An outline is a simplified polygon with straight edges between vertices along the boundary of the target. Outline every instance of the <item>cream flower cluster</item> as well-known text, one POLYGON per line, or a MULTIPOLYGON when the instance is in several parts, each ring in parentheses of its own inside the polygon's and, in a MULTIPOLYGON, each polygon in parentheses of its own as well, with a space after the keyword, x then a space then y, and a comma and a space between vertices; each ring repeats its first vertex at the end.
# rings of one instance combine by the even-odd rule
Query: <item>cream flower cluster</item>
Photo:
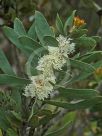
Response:
POLYGON ((26 86, 24 95, 28 97, 36 97, 40 100, 44 100, 44 98, 48 98, 48 97, 51 93, 53 90, 54 84, 56 84, 56 78, 54 74, 54 70, 62 70, 62 68, 67 61, 68 55, 74 52, 75 50, 75 44, 70 42, 72 39, 64 37, 65 36, 59 35, 60 36, 55 39, 57 40, 59 44, 58 43, 58 47, 54 47, 48 46, 48 51, 49 51, 48 55, 44 55, 38 62, 38 66, 35 68, 39 71, 41 71, 41 74, 36 76, 33 76, 29 79, 31 79, 31 84, 30 84, 27 86, 26 86))

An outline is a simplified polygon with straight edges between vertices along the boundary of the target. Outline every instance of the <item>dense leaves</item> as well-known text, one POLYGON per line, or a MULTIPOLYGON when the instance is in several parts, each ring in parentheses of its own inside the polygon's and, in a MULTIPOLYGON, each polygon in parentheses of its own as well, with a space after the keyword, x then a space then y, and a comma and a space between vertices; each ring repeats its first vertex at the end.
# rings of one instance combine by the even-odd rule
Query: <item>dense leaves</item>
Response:
MULTIPOLYGON (((20 76, 13 72, 13 69, 5 55, 1 49, 0 52, 0 85, 7 87, 8 92, 7 97, 4 97, 1 92, 0 99, 0 127, 1 131, 6 133, 8 136, 29 135, 30 136, 34 134, 37 135, 39 130, 40 135, 49 136, 62 136, 65 132, 69 132, 70 129, 75 128, 73 124, 77 125, 76 120, 80 121, 82 117, 81 118, 81 113, 85 112, 85 116, 92 111, 97 111, 102 110, 99 105, 102 105, 102 97, 100 92, 93 86, 90 87, 90 84, 94 79, 95 85, 98 84, 99 79, 96 74, 102 74, 98 68, 102 68, 102 62, 101 58, 102 56, 102 52, 96 50, 97 41, 99 43, 102 39, 98 36, 94 36, 90 37, 88 34, 88 30, 83 26, 74 26, 74 19, 76 11, 75 9, 70 16, 66 20, 64 24, 63 22, 58 14, 57 15, 55 23, 56 27, 55 29, 48 24, 43 14, 39 11, 35 11, 35 15, 33 16, 33 20, 32 24, 28 30, 25 28, 23 23, 17 17, 14 21, 14 29, 6 26, 3 29, 4 33, 9 40, 13 44, 21 51, 19 55, 23 53, 26 54, 24 58, 26 61, 21 67, 22 71, 20 76), (31 83, 34 85, 34 89, 31 85, 27 93, 35 93, 36 89, 40 89, 37 85, 35 89, 35 84, 37 83, 41 85, 41 88, 44 84, 40 81, 30 81, 31 76, 33 76, 44 73, 41 70, 37 71, 38 60, 45 55, 48 54, 48 46, 55 47, 59 47, 56 37, 61 34, 68 38, 72 38, 68 44, 70 51, 70 42, 75 42, 75 51, 72 55, 72 52, 65 57, 64 55, 60 56, 59 60, 64 56, 64 58, 67 63, 60 69, 52 71, 55 76, 58 77, 57 82, 60 84, 53 85, 52 82, 50 83, 54 88, 49 98, 41 102, 35 94, 34 94, 35 98, 31 97, 26 98, 23 93, 25 86, 31 83), (53 124, 53 128, 51 129, 49 124, 53 124)), ((54 63, 59 63, 54 61, 57 59, 53 59, 53 64, 50 68, 53 68, 54 63)), ((67 41, 61 41, 62 45, 67 41)), ((60 49, 58 53, 62 53, 60 49)), ((21 66, 21 59, 19 62, 21 66)), ((66 52, 67 49, 62 51, 66 52)), ((51 71, 47 71, 48 73, 51 71)))

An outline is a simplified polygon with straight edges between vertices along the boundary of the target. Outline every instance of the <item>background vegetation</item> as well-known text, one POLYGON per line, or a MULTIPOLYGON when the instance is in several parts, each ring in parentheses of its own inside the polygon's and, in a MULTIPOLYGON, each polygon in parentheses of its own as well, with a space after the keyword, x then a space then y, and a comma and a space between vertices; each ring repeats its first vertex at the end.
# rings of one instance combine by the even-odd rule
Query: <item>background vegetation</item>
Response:
MULTIPOLYGON (((33 22, 35 17, 34 15, 36 9, 42 12, 53 29, 55 28, 55 19, 58 12, 61 18, 65 23, 66 18, 71 14, 73 10, 77 9, 77 15, 84 19, 86 23, 86 27, 88 28, 88 36, 92 35, 96 35, 102 37, 102 0, 63 0, 6 0, 0 0, 0 47, 4 52, 14 70, 18 76, 26 76, 24 72, 24 66, 26 62, 26 58, 24 56, 5 36, 3 29, 5 25, 13 28, 14 20, 17 16, 22 21, 25 27, 26 31, 28 31, 33 22)), ((86 107, 81 106, 76 104, 75 107, 69 107, 65 109, 52 106, 53 105, 47 105, 46 109, 50 111, 41 111, 34 116, 30 125, 34 127, 35 135, 36 136, 93 136, 102 136, 102 101, 97 103, 98 99, 93 99, 90 105, 90 101, 86 101, 86 107), (49 122, 44 122, 42 126, 38 126, 38 120, 37 116, 45 116, 44 120, 53 119, 49 122), (93 103, 97 104, 89 109, 85 109, 93 103), (56 130, 60 130, 57 133, 56 130), (54 131, 56 133, 50 133, 54 131), (53 113, 54 110, 54 115, 53 113)), ((14 128, 19 128, 21 121, 20 115, 16 114, 21 107, 21 97, 19 96, 21 92, 19 94, 16 90, 19 88, 13 88, 14 90, 11 95, 11 87, 8 85, 0 85, 0 123, 1 132, 0 130, 0 136, 4 135, 5 136, 17 136, 16 132, 10 128, 8 129, 9 124, 11 125, 13 121, 14 128), (15 113, 14 111, 7 113, 9 117, 9 123, 5 121, 6 116, 4 110, 9 108, 11 111, 15 106, 15 113), (6 133, 6 128, 8 130, 6 133), (18 103, 17 105, 14 103, 18 103), (10 98, 9 96, 10 93, 10 98)), ((97 65, 95 71, 92 71, 91 76, 84 80, 80 80, 74 84, 72 84, 73 88, 82 88, 95 89, 99 92, 101 97, 102 91, 102 61, 101 63, 102 54, 98 52, 93 57, 85 58, 81 58, 82 61, 89 63, 94 60, 94 62, 101 61, 97 65)), ((95 48, 95 50, 102 51, 102 39, 95 48)), ((82 70, 84 65, 87 71, 88 67, 82 63, 80 65, 82 70)), ((2 66, 0 66, 0 74, 3 74, 2 66)), ((79 95, 74 97, 77 99, 77 97, 82 97, 79 89, 79 95)), ((77 66, 76 62, 72 63, 73 67, 77 66)), ((0 65, 3 64, 2 58, 0 58, 0 65)), ((76 68, 72 70, 76 73, 78 72, 76 68)), ((73 93, 68 95, 73 98, 73 93)), ((26 136, 25 133, 22 132, 22 136, 26 136)), ((81 51, 83 52, 86 50, 82 48, 81 51)), ((85 95, 84 97, 86 97, 90 99, 90 97, 85 95)), ((32 136, 32 130, 29 136, 32 136)), ((24 130, 24 127, 19 131, 24 130)), ((20 81, 19 84, 23 84, 20 81)), ((2 83, 0 79, 0 84, 2 83)), ((10 82, 6 81, 8 84, 10 82)), ((7 70, 11 73, 11 71, 7 70)), ((17 132, 18 134, 21 132, 17 132)), ((70 98, 69 99, 70 102, 70 98)))

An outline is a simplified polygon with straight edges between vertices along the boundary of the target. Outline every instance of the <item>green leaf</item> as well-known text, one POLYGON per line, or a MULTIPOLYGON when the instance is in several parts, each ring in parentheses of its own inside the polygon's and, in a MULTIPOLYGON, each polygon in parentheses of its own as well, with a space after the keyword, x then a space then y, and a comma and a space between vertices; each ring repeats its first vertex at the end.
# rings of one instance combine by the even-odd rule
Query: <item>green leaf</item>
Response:
MULTIPOLYGON (((95 72, 96 69, 100 67, 102 67, 102 61, 100 60, 92 64, 91 66, 93 67, 93 71, 92 69, 89 69, 88 65, 91 65, 89 63, 90 63, 90 61, 87 63, 83 63, 85 62, 80 61, 78 63, 75 62, 74 64, 74 61, 77 61, 75 60, 74 59, 72 63, 72 59, 71 61, 72 65, 77 68, 81 70, 79 74, 75 76, 70 80, 69 84, 72 83, 83 80, 84 79, 85 79, 95 72), (77 64, 80 63, 82 62, 82 66, 81 64, 77 64), (83 71, 83 66, 85 68, 83 71), (86 64, 86 69, 85 67, 86 64), (75 65, 76 64, 76 67, 75 65)), ((93 52, 95 53, 99 53, 101 56, 102 52, 100 51, 96 52, 98 51, 93 52)), ((93 60, 96 60, 97 58, 96 59, 94 58, 93 60)))
MULTIPOLYGON (((67 123, 71 122, 71 127, 74 122, 76 117, 76 112, 66 112, 61 119, 54 123, 53 126, 50 127, 47 131, 45 135, 56 131, 60 129, 61 128, 63 128, 63 124, 69 124, 67 123)), ((64 127, 66 128, 62 131, 65 132, 63 134, 67 134, 68 127, 64 127)), ((61 132, 60 135, 57 136, 62 136, 62 133, 61 132)), ((57 115, 58 115, 58 114, 57 113, 57 115)))
POLYGON ((96 68, 94 69, 96 69, 100 67, 102 67, 102 60, 101 60, 99 61, 98 61, 92 65, 96 68))
POLYGON ((37 115, 40 116, 46 116, 44 115, 48 116, 51 116, 52 114, 53 113, 49 110, 43 109, 39 111, 38 111, 37 115))
POLYGON ((24 48, 30 51, 31 53, 35 50, 41 47, 41 46, 38 42, 27 36, 22 36, 18 38, 20 39, 19 40, 21 44, 22 44, 24 48))
POLYGON ((84 72, 79 72, 81 73, 73 77, 72 78, 68 83, 70 84, 75 83, 79 81, 82 81, 88 78, 93 72, 88 73, 84 72))
POLYGON ((26 32, 24 27, 21 21, 17 18, 14 20, 14 30, 19 36, 24 35, 26 35, 26 32))
POLYGON ((5 34, 12 43, 16 45, 19 49, 23 49, 22 48, 18 40, 18 35, 17 34, 12 28, 5 26, 3 29, 5 34))
POLYGON ((14 87, 16 88, 12 89, 11 93, 11 97, 10 98, 15 102, 15 106, 14 104, 15 108, 14 106, 15 111, 19 112, 22 111, 22 105, 21 94, 22 92, 20 90, 21 88, 16 87, 18 88, 14 87))
POLYGON ((88 30, 86 29, 82 29, 76 28, 71 32, 71 36, 74 38, 76 38, 80 37, 88 32, 88 30))
POLYGON ((47 134, 44 136, 58 136, 62 135, 65 130, 68 129, 68 128, 71 124, 71 122, 66 123, 62 128, 61 128, 53 132, 47 134))
POLYGON ((12 129, 7 129, 7 136, 18 136, 17 132, 12 129))
POLYGON ((5 55, 1 49, 0 50, 0 67, 5 74, 14 75, 15 75, 15 74, 12 69, 12 68, 9 63, 5 55))
POLYGON ((11 127, 11 126, 6 117, 6 112, 2 109, 0 107, 0 128, 6 131, 7 129, 11 127))
POLYGON ((33 106, 33 111, 31 111, 31 113, 28 119, 29 122, 31 126, 35 127, 39 127, 38 126, 47 124, 48 122, 58 114, 58 111, 57 113, 53 113, 49 110, 44 109, 38 110, 36 112, 35 107, 36 105, 33 106))
POLYGON ((10 116, 12 113, 12 117, 16 118, 15 119, 20 121, 21 122, 22 122, 22 118, 21 117, 19 113, 18 115, 18 113, 14 111, 10 111, 10 116))
POLYGON ((64 27, 64 31, 66 35, 67 33, 67 27, 69 27, 67 26, 72 27, 74 19, 74 18, 76 11, 77 10, 74 10, 71 15, 70 18, 69 16, 65 23, 64 27))
POLYGON ((57 14, 56 21, 56 27, 59 32, 59 33, 64 34, 64 27, 62 22, 59 16, 59 14, 57 14))
POLYGON ((25 53, 28 57, 30 53, 31 55, 31 52, 30 52, 26 49, 24 47, 19 41, 18 38, 19 37, 17 33, 11 28, 5 26, 3 29, 5 34, 11 42, 15 45, 16 45, 16 47, 22 51, 24 52, 22 53, 25 53))
POLYGON ((71 80, 70 79, 69 83, 73 83, 79 81, 80 81, 87 78, 88 77, 95 71, 95 69, 94 65, 89 64, 78 60, 70 59, 71 66, 79 70, 79 74, 73 76, 71 80), (83 70, 83 68, 84 68, 84 69, 83 70))
POLYGON ((96 42, 100 42, 102 39, 100 36, 92 36, 92 37, 96 42))
POLYGON ((83 71, 83 67, 84 68, 84 72, 89 73, 94 71, 95 69, 92 65, 79 60, 71 59, 70 60, 71 66, 75 68, 77 68, 83 71))
POLYGON ((96 41, 92 38, 91 37, 81 36, 81 37, 76 39, 76 43, 77 43, 79 47, 82 46, 84 46, 90 49, 90 47, 92 51, 94 49, 96 45, 96 41))
POLYGON ((45 45, 50 46, 58 46, 58 42, 54 37, 48 36, 44 36, 45 45))
POLYGON ((36 127, 39 125, 39 120, 38 116, 34 115, 33 114, 32 118, 31 118, 29 123, 31 127, 35 128, 36 127))
POLYGON ((72 78, 68 83, 71 84, 69 83, 74 83, 80 81, 81 81, 87 78, 93 74, 97 68, 102 67, 102 61, 99 61, 91 65, 96 69, 92 71, 91 70, 87 72, 82 71, 77 75, 73 77, 72 78))
POLYGON ((79 59, 84 62, 89 63, 93 62, 91 61, 96 61, 101 59, 102 55, 102 51, 94 51, 92 52, 91 52, 79 57, 78 59, 79 59))
POLYGON ((0 74, 0 85, 4 85, 15 86, 22 86, 26 84, 29 84, 30 82, 31 81, 27 79, 14 76, 7 75, 5 74, 0 74))
POLYGON ((42 14, 43 13, 41 13, 37 11, 35 13, 35 29, 38 37, 41 43, 44 44, 43 38, 45 37, 43 36, 48 36, 46 35, 54 37, 54 34, 50 28, 45 18, 42 14))
POLYGON ((33 23, 28 31, 28 36, 35 40, 37 40, 37 37, 35 29, 35 22, 33 22, 33 23))
POLYGON ((59 95, 59 96, 70 99, 76 99, 74 100, 79 99, 88 99, 94 97, 98 95, 98 92, 96 90, 92 89, 76 89, 72 88, 74 89, 70 88, 63 88, 61 87, 58 89, 60 94, 59 95))
POLYGON ((91 112, 102 112, 102 100, 101 102, 92 107, 91 112))
POLYGON ((11 125, 12 126, 19 128, 21 125, 23 120, 22 119, 20 115, 14 111, 9 111, 8 114, 7 119, 11 125))
POLYGON ((102 101, 102 97, 97 97, 89 99, 78 101, 80 102, 76 101, 72 103, 64 102, 51 101, 47 101, 47 99, 45 102, 52 105, 64 108, 70 110, 78 110, 83 109, 90 108, 97 104, 101 101, 102 101))
POLYGON ((39 120, 39 125, 42 125, 40 124, 44 125, 48 123, 52 118, 56 116, 56 113, 53 113, 49 110, 44 109, 40 110, 37 114, 40 118, 41 117, 39 120))

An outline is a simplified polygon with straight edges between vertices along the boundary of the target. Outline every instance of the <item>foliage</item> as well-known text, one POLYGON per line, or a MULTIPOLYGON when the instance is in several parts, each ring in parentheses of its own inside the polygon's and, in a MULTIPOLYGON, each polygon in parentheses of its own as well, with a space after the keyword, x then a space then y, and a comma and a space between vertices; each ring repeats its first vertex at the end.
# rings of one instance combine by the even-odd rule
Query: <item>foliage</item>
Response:
MULTIPOLYGON (((102 67, 102 63, 101 59, 102 53, 101 51, 96 50, 97 43, 101 38, 98 36, 91 36, 91 37, 87 34, 87 30, 84 23, 82 26, 74 26, 75 11, 68 17, 64 23, 63 22, 58 14, 55 21, 56 27, 54 28, 50 27, 45 18, 41 12, 36 11, 34 17, 35 18, 33 23, 27 32, 22 22, 17 18, 14 21, 14 28, 4 26, 3 30, 6 36, 21 53, 25 55, 26 61, 25 67, 21 75, 14 71, 11 66, 2 50, 0 50, 0 67, 1 71, 0 78, 0 85, 6 85, 9 89, 8 93, 4 92, 0 92, 0 128, 3 135, 12 136, 22 136, 26 135, 31 136, 35 135, 48 136, 59 136, 66 135, 71 133, 75 133, 70 131, 76 128, 74 126, 78 120, 80 123, 83 118, 83 124, 87 126, 83 128, 88 130, 84 132, 94 135, 94 133, 98 136, 98 132, 94 132, 91 128, 91 126, 96 129, 97 125, 93 127, 94 123, 99 123, 94 117, 91 123, 86 120, 90 119, 88 113, 92 112, 93 116, 96 111, 100 114, 102 109, 102 97, 100 92, 95 88, 76 88, 76 85, 80 83, 80 84, 86 81, 89 82, 95 78, 94 74, 98 67, 102 67), (25 86, 31 82, 30 77, 35 75, 39 72, 36 69, 39 58, 48 53, 48 46, 58 47, 58 41, 56 40, 56 36, 60 35, 60 34, 68 38, 71 38, 76 45, 75 48, 75 53, 70 55, 67 59, 67 63, 71 65, 69 66, 65 65, 61 71, 55 71, 57 78, 57 83, 54 87, 54 92, 48 98, 43 101, 41 101, 35 97, 33 98, 27 98, 23 95, 25 86), (54 125, 53 123, 53 119, 55 119, 54 125), (84 112, 85 115, 83 115, 83 110, 84 112), (62 115, 60 119, 61 113, 62 115)), ((96 84, 98 83, 96 79, 96 84)), ((99 129, 99 133, 101 133, 99 129)))

